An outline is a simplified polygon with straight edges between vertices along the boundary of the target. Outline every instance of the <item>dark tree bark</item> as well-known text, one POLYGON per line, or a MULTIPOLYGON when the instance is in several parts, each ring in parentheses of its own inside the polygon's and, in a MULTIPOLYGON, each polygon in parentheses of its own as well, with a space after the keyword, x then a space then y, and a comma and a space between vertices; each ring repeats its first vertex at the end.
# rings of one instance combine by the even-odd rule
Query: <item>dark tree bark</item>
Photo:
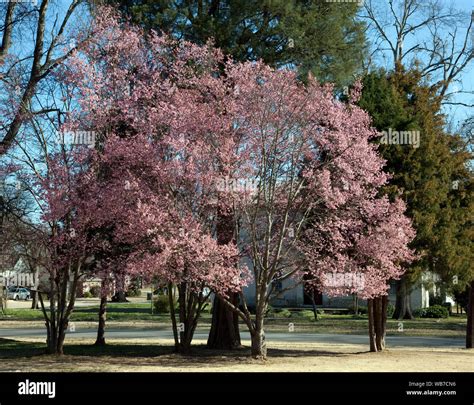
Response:
POLYGON ((375 310, 376 317, 375 326, 376 346, 378 351, 383 351, 385 348, 386 323, 386 316, 388 300, 388 296, 384 296, 375 298, 375 302, 376 312, 375 310))
MULTIPOLYGON (((219 298, 216 295, 213 302, 211 328, 209 334, 207 345, 209 348, 216 349, 231 350, 241 347, 241 343, 238 320, 239 321, 238 315, 233 311, 219 298)), ((234 231, 233 212, 222 213, 221 211, 216 225, 217 239, 218 244, 228 244, 234 239, 234 231)), ((229 301, 234 305, 238 306, 239 301, 239 297, 238 293, 229 292, 229 301)))
POLYGON ((179 307, 178 312, 175 308, 174 289, 171 283, 168 284, 168 296, 170 307, 170 313, 176 352, 181 354, 188 355, 191 353, 191 345, 200 315, 205 306, 210 294, 203 294, 202 291, 198 292, 184 281, 176 285, 177 294, 179 307))
POLYGON ((388 296, 383 296, 367 300, 368 302, 369 334, 369 339, 370 351, 373 352, 383 351, 385 347, 386 326, 387 316, 388 296))
POLYGON ((406 277, 402 275, 402 278, 397 281, 397 287, 395 309, 392 318, 395 319, 414 319, 412 312, 411 305, 410 293, 411 293, 406 277))
POLYGON ((75 302, 75 295, 79 274, 80 267, 73 272, 73 279, 70 291, 69 303, 68 298, 69 270, 62 280, 51 281, 51 287, 56 283, 57 289, 51 288, 50 297, 49 315, 44 304, 41 293, 38 294, 45 320, 45 324, 47 331, 47 353, 58 355, 62 355, 66 333, 75 302))
MULTIPOLYGON (((216 296, 214 299, 212 311, 212 322, 207 344, 209 348, 216 349, 231 350, 241 347, 241 342, 238 321, 238 316, 235 312, 231 311, 223 301, 216 296)), ((238 306, 239 300, 239 296, 235 293, 231 293, 229 296, 229 300, 233 305, 238 306)))
POLYGON ((353 294, 353 299, 354 315, 357 316, 359 315, 359 298, 357 294, 353 294))
POLYGON ((373 299, 368 299, 368 319, 369 339, 369 343, 370 351, 372 352, 377 352, 375 336, 374 317, 374 304, 373 299))
POLYGON ((47 330, 47 352, 50 354, 63 355, 63 350, 64 342, 70 319, 74 308, 78 283, 81 276, 81 269, 83 258, 80 258, 79 262, 65 268, 54 277, 50 277, 49 300, 49 308, 46 309, 42 295, 39 290, 38 295, 45 321, 45 325, 47 330))
POLYGON ((467 321, 466 342, 466 348, 470 349, 474 347, 474 290, 474 279, 470 286, 469 296, 469 300, 467 308, 467 321))
POLYGON ((173 287, 172 283, 168 283, 167 290, 169 302, 173 333, 175 344, 175 351, 179 351, 179 341, 177 324, 174 304, 173 291, 173 287))
POLYGON ((103 346, 106 344, 105 337, 105 330, 107 310, 107 294, 104 292, 101 293, 101 298, 98 317, 99 317, 98 324, 97 337, 94 345, 99 346, 103 346))
POLYGON ((318 314, 315 300, 314 295, 314 291, 311 297, 312 307, 312 308, 314 316, 315 321, 318 321, 318 314))
POLYGON ((39 308, 38 293, 36 290, 33 290, 32 293, 32 302, 31 309, 37 309, 39 308))
POLYGON ((187 287, 186 283, 182 282, 178 287, 179 316, 180 324, 185 327, 179 331, 179 342, 178 351, 183 354, 189 354, 191 349, 191 342, 189 339, 189 335, 187 325, 189 317, 187 315, 187 310, 188 300, 186 299, 188 294, 187 287))
MULTIPOLYGON (((205 300, 201 294, 197 294, 189 288, 184 281, 177 286, 178 290, 179 314, 179 319, 181 328, 177 334, 179 337, 179 341, 176 349, 180 354, 189 355, 191 352, 191 345, 199 316, 205 304, 205 300)), ((173 328, 178 325, 173 324, 173 328)))

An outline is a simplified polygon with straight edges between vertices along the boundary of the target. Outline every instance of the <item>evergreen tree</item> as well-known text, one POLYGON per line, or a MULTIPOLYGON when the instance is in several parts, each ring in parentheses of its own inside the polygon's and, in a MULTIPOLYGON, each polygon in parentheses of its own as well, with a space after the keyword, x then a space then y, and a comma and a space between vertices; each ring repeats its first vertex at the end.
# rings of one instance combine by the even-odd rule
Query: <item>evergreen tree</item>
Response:
POLYGON ((386 192, 391 195, 401 193, 407 204, 407 213, 413 220, 417 235, 412 245, 420 255, 419 259, 410 266, 407 272, 397 284, 397 302, 394 318, 412 318, 409 295, 413 286, 425 271, 430 271, 439 276, 446 291, 454 288, 455 283, 466 285, 471 278, 472 248, 469 242, 469 217, 472 213, 472 199, 469 190, 472 186, 472 174, 469 170, 468 163, 471 157, 458 137, 444 132, 444 116, 440 111, 440 99, 436 95, 436 89, 423 83, 417 70, 406 71, 400 66, 395 72, 388 73, 382 70, 371 73, 364 78, 364 88, 360 105, 372 115, 374 126, 381 131, 420 131, 419 146, 394 144, 380 144, 380 151, 387 161, 386 169, 393 177, 386 192))
POLYGON ((297 67, 304 79, 309 71, 321 81, 331 81, 340 86, 351 84, 353 75, 360 72, 365 46, 365 24, 354 17, 359 7, 356 3, 337 4, 321 0, 124 0, 115 1, 108 0, 111 5, 118 6, 124 16, 130 16, 132 21, 147 28, 171 33, 177 37, 199 44, 205 44, 211 37, 219 48, 238 61, 262 59, 266 63, 274 67, 287 66, 297 67))

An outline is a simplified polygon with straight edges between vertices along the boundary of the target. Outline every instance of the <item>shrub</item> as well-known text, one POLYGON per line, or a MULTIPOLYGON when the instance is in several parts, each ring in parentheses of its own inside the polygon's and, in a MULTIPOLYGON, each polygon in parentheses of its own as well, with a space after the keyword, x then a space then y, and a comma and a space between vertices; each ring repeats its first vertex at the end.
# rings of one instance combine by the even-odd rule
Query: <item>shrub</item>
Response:
POLYGON ((392 304, 388 304, 387 307, 387 317, 390 318, 392 317, 395 311, 395 306, 392 304))
POLYGON ((435 305, 427 308, 422 308, 414 311, 414 315, 417 317, 424 318, 448 318, 449 314, 449 312, 447 308, 443 306, 439 305, 435 305))
POLYGON ((278 317, 285 318, 290 318, 292 314, 288 309, 284 308, 283 309, 279 309, 275 311, 278 317))
MULTIPOLYGON (((366 306, 363 306, 359 305, 358 308, 358 314, 361 315, 367 314, 368 311, 366 306)), ((354 306, 350 306, 349 309, 349 314, 355 314, 355 310, 354 306)))
POLYGON ((166 295, 159 295, 159 296, 155 298, 153 303, 155 311, 158 313, 169 313, 170 311, 169 297, 166 295))
POLYGON ((100 296, 100 292, 101 290, 100 286, 93 286, 89 289, 89 293, 90 293, 92 297, 97 298, 100 296))
POLYGON ((359 306, 359 314, 362 315, 368 314, 368 307, 366 306, 359 306))
MULTIPOLYGON (((305 318, 309 320, 314 320, 314 312, 311 310, 304 310, 299 312, 298 316, 305 318)), ((317 313, 320 314, 321 314, 321 310, 318 310, 317 308, 317 313)))
POLYGON ((87 291, 83 293, 83 298, 91 298, 94 296, 88 291, 87 291))
POLYGON ((423 309, 414 309, 416 310, 412 310, 412 313, 413 317, 417 318, 421 318, 423 316, 420 316, 424 313, 423 309))
MULTIPOLYGON (((159 297, 154 298, 153 303, 154 309, 156 313, 169 313, 170 311, 169 299, 168 295, 164 294, 160 295, 157 296, 159 297)), ((176 311, 178 310, 178 305, 176 300, 174 303, 175 312, 176 311)))

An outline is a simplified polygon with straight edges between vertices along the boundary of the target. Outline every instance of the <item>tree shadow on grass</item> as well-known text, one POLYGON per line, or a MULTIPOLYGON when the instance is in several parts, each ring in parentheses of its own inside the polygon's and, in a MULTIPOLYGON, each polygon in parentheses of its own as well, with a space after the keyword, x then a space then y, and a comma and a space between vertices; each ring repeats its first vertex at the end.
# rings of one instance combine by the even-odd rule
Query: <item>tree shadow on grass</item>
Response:
POLYGON ((44 354, 46 352, 45 343, 35 342, 28 342, 18 341, 11 339, 0 338, 0 359, 16 358, 21 357, 32 357, 44 354))
MULTIPOLYGON (((131 357, 135 358, 140 357, 154 357, 162 355, 173 353, 173 346, 168 346, 137 344, 118 344, 114 343, 101 346, 97 346, 89 344, 70 344, 66 343, 64 346, 64 354, 74 356, 92 356, 131 357)), ((31 357, 46 354, 46 347, 44 342, 27 342, 8 339, 0 338, 0 358, 8 358, 31 357)))
MULTIPOLYGON (((261 360, 252 359, 249 346, 230 351, 209 349, 206 345, 193 345, 190 355, 182 355, 174 352, 174 347, 170 345, 144 344, 129 344, 113 343, 102 346, 96 346, 88 344, 66 344, 64 348, 64 356, 58 357, 46 355, 45 344, 41 342, 25 342, 8 339, 0 339, 0 359, 16 359, 17 362, 11 364, 20 367, 45 367, 62 368, 66 371, 72 371, 76 367, 94 368, 100 371, 101 365, 114 366, 118 368, 152 367, 177 368, 184 369, 194 367, 210 368, 211 367, 224 369, 228 366, 243 364, 266 364, 261 360)), ((339 358, 352 355, 363 354, 368 352, 341 352, 312 349, 304 350, 296 348, 294 349, 268 348, 268 360, 285 358, 322 357, 339 358)))
MULTIPOLYGON (((137 307, 132 304, 128 307, 124 306, 117 307, 110 305, 107 309, 108 314, 118 313, 125 314, 129 314, 133 313, 151 315, 150 311, 150 307, 137 307)), ((92 313, 97 314, 99 308, 95 307, 78 307, 74 309, 74 313, 92 313)))
POLYGON ((369 353, 369 350, 365 351, 349 352, 342 352, 322 350, 312 349, 307 350, 297 349, 280 349, 275 348, 271 349, 268 349, 268 357, 306 357, 310 356, 311 357, 315 356, 320 357, 344 357, 350 355, 365 354, 369 353))
MULTIPOLYGON (((150 354, 144 356, 139 358, 127 355, 117 356, 106 360, 109 365, 114 365, 128 369, 138 367, 174 369, 181 369, 181 370, 198 368, 207 369, 212 369, 212 371, 226 371, 229 367, 249 364, 257 366, 262 366, 262 371, 265 371, 266 361, 259 359, 254 359, 251 355, 250 347, 244 347, 230 351, 209 349, 204 345, 194 345, 191 354, 185 355, 174 353, 172 347, 161 347, 163 353, 154 357, 150 354)), ((320 350, 278 349, 272 348, 268 350, 268 361, 273 362, 281 360, 284 358, 304 358, 313 357, 340 358, 357 354, 363 354, 368 352, 348 353, 320 350)), ((131 348, 125 345, 123 354, 131 348)), ((145 352, 151 347, 146 346, 145 352)))

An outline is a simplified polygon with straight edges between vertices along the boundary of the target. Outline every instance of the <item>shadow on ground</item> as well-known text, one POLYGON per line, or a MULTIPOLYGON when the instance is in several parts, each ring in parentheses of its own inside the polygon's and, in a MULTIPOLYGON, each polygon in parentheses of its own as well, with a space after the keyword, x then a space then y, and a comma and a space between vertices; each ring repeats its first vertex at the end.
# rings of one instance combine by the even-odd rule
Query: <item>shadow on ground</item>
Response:
MULTIPOLYGON (((252 358, 249 346, 232 351, 212 350, 203 345, 194 345, 190 355, 182 355, 174 353, 173 347, 169 345, 145 344, 127 344, 113 343, 100 347, 88 344, 65 344, 64 349, 64 356, 59 357, 46 354, 44 342, 26 342, 0 338, 0 359, 11 360, 10 366, 19 368, 44 366, 60 364, 64 369, 74 368, 82 364, 86 365, 95 362, 100 367, 101 359, 108 364, 124 367, 151 366, 155 365, 168 368, 178 367, 182 368, 193 367, 224 367, 223 361, 226 365, 262 362, 252 358)), ((334 358, 357 354, 362 354, 367 352, 348 353, 320 350, 311 350, 268 348, 268 358, 295 358, 313 356, 334 358)))

